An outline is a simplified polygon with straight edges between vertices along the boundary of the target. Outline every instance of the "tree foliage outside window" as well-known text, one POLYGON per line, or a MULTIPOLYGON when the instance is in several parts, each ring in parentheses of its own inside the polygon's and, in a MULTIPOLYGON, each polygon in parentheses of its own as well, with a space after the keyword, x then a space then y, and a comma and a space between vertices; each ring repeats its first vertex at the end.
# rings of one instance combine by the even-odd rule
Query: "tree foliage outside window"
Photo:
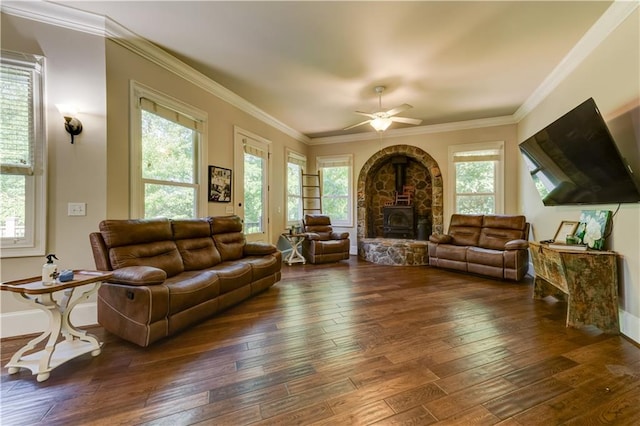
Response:
POLYGON ((144 188, 144 217, 194 218, 197 214, 197 169, 195 165, 196 153, 197 132, 188 128, 147 111, 142 110, 142 177, 144 188))
POLYGON ((302 188, 301 177, 302 169, 299 165, 291 163, 287 163, 287 221, 290 222, 300 221, 302 217, 302 188))
POLYGON ((456 212, 463 214, 491 214, 495 213, 495 178, 496 166, 495 161, 470 161, 468 162, 459 162, 455 163, 456 173, 455 186, 456 192, 456 212))
POLYGON ((258 156, 245 152, 244 157, 244 230, 246 234, 265 232, 262 228, 262 219, 264 212, 263 206, 265 197, 263 192, 264 172, 264 159, 258 156))
POLYGON ((341 166, 337 167, 322 167, 322 212, 330 217, 333 224, 345 223, 349 221, 349 166, 341 166))

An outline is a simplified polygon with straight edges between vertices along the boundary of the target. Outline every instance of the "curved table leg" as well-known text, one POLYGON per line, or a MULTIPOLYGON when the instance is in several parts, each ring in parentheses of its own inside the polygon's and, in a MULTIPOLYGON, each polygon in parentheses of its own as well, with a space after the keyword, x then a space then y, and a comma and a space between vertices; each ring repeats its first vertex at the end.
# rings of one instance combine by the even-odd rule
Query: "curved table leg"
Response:
POLYGON ((59 304, 55 300, 52 293, 43 294, 36 297, 17 293, 13 293, 16 298, 21 301, 46 312, 49 318, 49 328, 41 335, 27 343, 24 347, 14 354, 6 366, 10 374, 16 374, 22 367, 31 370, 37 377, 37 381, 41 382, 48 379, 51 371, 59 365, 80 355, 90 352, 92 356, 98 356, 101 352, 102 343, 94 336, 73 326, 70 321, 70 315, 74 307, 80 302, 87 299, 99 289, 100 283, 98 282, 76 299, 72 300, 74 288, 64 290, 64 295, 59 304), (49 338, 43 350, 33 353, 26 354, 34 349, 38 344, 48 338, 49 338), (64 336, 64 340, 58 343, 58 339, 60 335, 64 336))

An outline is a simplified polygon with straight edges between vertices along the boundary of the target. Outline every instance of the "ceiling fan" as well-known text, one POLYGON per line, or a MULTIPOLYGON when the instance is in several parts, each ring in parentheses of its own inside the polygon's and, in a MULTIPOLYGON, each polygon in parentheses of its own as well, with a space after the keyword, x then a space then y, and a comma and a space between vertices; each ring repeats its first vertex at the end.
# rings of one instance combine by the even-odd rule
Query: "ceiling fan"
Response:
POLYGON ((379 109, 377 112, 371 113, 356 111, 356 114, 367 116, 369 119, 354 125, 348 127, 342 130, 347 130, 369 123, 378 132, 383 132, 390 126, 392 122, 397 122, 415 125, 420 125, 423 120, 403 117, 394 117, 397 114, 413 107, 408 104, 403 104, 386 111, 382 110, 381 96, 386 87, 377 85, 374 89, 379 97, 379 109))

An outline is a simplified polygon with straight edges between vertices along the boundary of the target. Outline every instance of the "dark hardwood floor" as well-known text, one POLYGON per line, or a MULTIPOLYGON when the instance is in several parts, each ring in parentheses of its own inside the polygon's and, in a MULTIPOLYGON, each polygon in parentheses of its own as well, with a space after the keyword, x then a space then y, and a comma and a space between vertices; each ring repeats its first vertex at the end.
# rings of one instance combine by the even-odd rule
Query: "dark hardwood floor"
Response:
POLYGON ((567 306, 553 300, 533 301, 531 280, 520 283, 503 282, 424 267, 398 267, 374 265, 352 257, 351 261, 325 265, 283 265, 283 279, 271 289, 179 335, 144 349, 125 342, 94 326, 89 330, 105 342, 102 354, 94 358, 87 354, 59 367, 41 384, 26 370, 10 376, 4 365, 27 338, 2 340, 1 425, 111 425, 122 424, 175 425, 198 424, 216 425, 279 424, 362 425, 481 424, 522 425, 587 424, 640 425, 640 349, 622 336, 603 335, 596 328, 568 329, 564 325, 567 306))

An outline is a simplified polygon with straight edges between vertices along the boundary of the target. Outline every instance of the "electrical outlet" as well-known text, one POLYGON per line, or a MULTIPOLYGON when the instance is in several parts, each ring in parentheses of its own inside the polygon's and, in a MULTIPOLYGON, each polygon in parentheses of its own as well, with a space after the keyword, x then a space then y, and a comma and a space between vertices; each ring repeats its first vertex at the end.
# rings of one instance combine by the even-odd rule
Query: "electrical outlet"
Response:
POLYGON ((226 213, 233 213, 233 207, 231 206, 227 206, 226 209, 226 213))
POLYGON ((68 216, 86 216, 86 203, 68 203, 68 216))

